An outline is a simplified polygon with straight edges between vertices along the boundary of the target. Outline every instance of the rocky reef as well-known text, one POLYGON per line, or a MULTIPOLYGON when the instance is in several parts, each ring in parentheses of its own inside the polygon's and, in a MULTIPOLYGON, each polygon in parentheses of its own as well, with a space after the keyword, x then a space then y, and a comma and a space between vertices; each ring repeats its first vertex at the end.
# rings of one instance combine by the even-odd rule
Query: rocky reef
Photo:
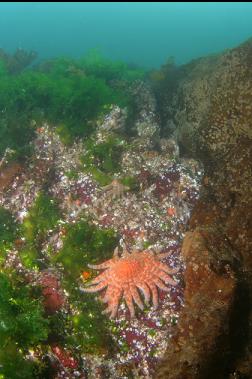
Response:
MULTIPOLYGON (((0 307, 0 374, 4 379, 27 378, 123 378, 152 376, 169 342, 183 306, 184 283, 183 279, 184 263, 181 254, 181 245, 192 210, 198 199, 201 179, 203 174, 202 166, 197 160, 180 157, 178 145, 173 138, 160 138, 160 126, 156 100, 151 85, 143 78, 146 73, 128 68, 125 64, 86 59, 84 63, 58 60, 16 74, 3 72, 0 84, 3 111, 0 170, 0 216, 1 250, 0 269, 2 276, 3 289, 0 307), (95 281, 96 275, 92 268, 112 259, 114 250, 120 260, 122 249, 131 256, 133 265, 138 262, 138 271, 133 270, 131 282, 145 289, 143 294, 133 287, 126 291, 126 302, 118 296, 118 305, 113 310, 113 320, 103 313, 105 296, 110 300, 114 277, 108 275, 105 283, 108 287, 99 296, 85 291, 90 282, 95 281), (134 313, 131 293, 140 306, 134 313), (26 132, 22 141, 17 135, 26 132), (139 280, 137 272, 145 272, 139 280), (147 282, 151 285, 150 300, 147 282), (173 273, 171 279, 164 271, 173 273), (161 280, 168 281, 166 287, 161 280), (19 290, 20 284, 24 291, 19 290)), ((127 286, 127 269, 122 284, 127 286)))
POLYGON ((200 198, 194 209, 182 247, 182 252, 186 262, 185 279, 185 305, 175 334, 165 356, 164 360, 155 377, 160 378, 184 379, 188 378, 252 378, 252 358, 251 351, 252 337, 251 278, 252 272, 251 247, 252 196, 252 168, 251 164, 252 152, 252 126, 251 122, 252 106, 252 77, 251 73, 252 55, 252 41, 250 40, 240 46, 225 53, 196 60, 185 66, 177 69, 176 78, 176 88, 172 87, 163 88, 163 96, 160 108, 163 115, 163 134, 172 133, 184 154, 201 160, 204 165, 204 173, 200 198))
MULTIPOLYGON (((0 51, 0 106, 3 116, 0 122, 0 283, 0 375, 2 379, 133 378, 195 379, 247 379, 252 377, 252 306, 252 260, 251 256, 252 174, 252 117, 252 42, 248 41, 239 47, 214 56, 199 59, 178 68, 172 59, 160 69, 149 73, 122 63, 107 61, 94 55, 78 61, 62 59, 44 62, 34 67, 27 67, 33 55, 20 52, 12 57, 0 51), (157 254, 162 263, 153 258, 158 267, 173 272, 172 279, 166 289, 160 279, 166 276, 157 268, 159 278, 150 278, 161 287, 152 286, 152 301, 148 305, 148 285, 142 293, 135 290, 133 298, 141 304, 134 317, 122 295, 113 309, 113 320, 103 313, 106 296, 115 283, 113 277, 105 274, 108 292, 99 296, 84 290, 95 283, 97 274, 91 268, 100 267, 105 262, 122 258, 121 251, 146 259, 157 254), (18 67, 13 63, 21 55, 25 64, 18 67)), ((130 276, 123 270, 123 281, 130 276)), ((132 270, 133 282, 139 284, 132 270)))

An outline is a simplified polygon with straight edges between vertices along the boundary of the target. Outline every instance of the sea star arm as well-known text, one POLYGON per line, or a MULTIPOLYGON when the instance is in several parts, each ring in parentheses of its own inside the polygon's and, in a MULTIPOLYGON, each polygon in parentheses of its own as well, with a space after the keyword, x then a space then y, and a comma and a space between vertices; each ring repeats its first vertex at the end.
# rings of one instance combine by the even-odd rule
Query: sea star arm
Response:
POLYGON ((105 295, 101 300, 105 303, 108 303, 108 307, 102 312, 105 314, 112 312, 111 313, 110 317, 113 318, 115 317, 117 312, 120 298, 121 298, 122 290, 120 289, 113 288, 109 287, 105 295))
POLYGON ((165 272, 169 274, 174 274, 178 272, 179 270, 180 269, 176 268, 173 269, 166 265, 166 264, 159 262, 158 267, 165 272))
POLYGON ((106 282, 108 281, 107 276, 107 271, 106 271, 104 272, 103 272, 100 274, 89 283, 87 284, 90 285, 94 285, 99 283, 103 281, 106 282))
POLYGON ((105 303, 109 303, 112 301, 110 300, 116 298, 120 299, 122 291, 121 289, 114 286, 108 286, 107 290, 106 290, 105 294, 101 299, 102 302, 105 303))
POLYGON ((156 285, 152 283, 149 284, 152 294, 152 298, 154 309, 157 309, 158 307, 158 293, 156 285))
POLYGON ((151 293, 149 288, 147 284, 145 283, 137 283, 136 285, 143 293, 145 300, 145 302, 149 303, 151 298, 151 293))
POLYGON ((93 269, 100 270, 108 268, 112 266, 114 262, 113 259, 109 259, 111 260, 108 260, 100 264, 96 265, 88 264, 88 267, 93 269))
POLYGON ((166 283, 168 283, 175 286, 176 284, 177 286, 177 282, 174 280, 167 274, 160 270, 161 271, 159 271, 155 274, 166 283))
POLYGON ((81 288, 81 290, 82 292, 91 293, 103 290, 108 284, 107 282, 102 282, 96 285, 85 288, 81 288))
POLYGON ((106 314, 110 313, 110 318, 114 318, 116 316, 118 308, 119 302, 118 298, 117 300, 116 298, 114 301, 110 303, 106 309, 102 312, 102 314, 106 314))
POLYGON ((135 316, 135 311, 133 302, 131 293, 132 292, 129 291, 125 292, 124 297, 127 305, 130 312, 131 317, 134 318, 135 316))
POLYGON ((144 305, 138 292, 135 286, 131 286, 130 288, 130 292, 133 298, 133 299, 140 309, 142 310, 144 309, 144 305))
POLYGON ((157 287, 164 291, 168 292, 169 290, 169 288, 165 286, 163 282, 158 278, 155 278, 154 280, 154 284, 155 283, 157 287))
POLYGON ((157 256, 158 260, 161 260, 170 256, 172 252, 173 251, 167 251, 169 252, 162 253, 158 253, 157 256))

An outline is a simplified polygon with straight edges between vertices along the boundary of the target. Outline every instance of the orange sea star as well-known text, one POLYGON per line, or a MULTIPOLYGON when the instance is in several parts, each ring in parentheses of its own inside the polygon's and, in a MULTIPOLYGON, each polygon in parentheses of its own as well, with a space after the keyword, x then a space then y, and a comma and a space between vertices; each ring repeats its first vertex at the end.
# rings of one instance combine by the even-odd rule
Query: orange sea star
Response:
POLYGON ((165 291, 169 291, 169 288, 164 283, 174 285, 178 284, 167 274, 173 274, 177 272, 177 269, 172 269, 160 261, 166 255, 162 254, 156 254, 151 251, 134 252, 130 253, 124 250, 121 257, 118 256, 118 249, 116 249, 113 258, 98 265, 89 265, 90 269, 105 270, 89 283, 89 287, 84 288, 83 291, 91 293, 103 290, 107 287, 105 295, 100 299, 105 303, 107 303, 107 307, 104 312, 110 314, 111 319, 116 316, 121 297, 124 298, 129 309, 131 317, 135 317, 134 301, 142 311, 144 304, 138 290, 139 288, 142 292, 146 303, 149 303, 151 296, 155 310, 158 305, 158 291, 157 287, 165 291))

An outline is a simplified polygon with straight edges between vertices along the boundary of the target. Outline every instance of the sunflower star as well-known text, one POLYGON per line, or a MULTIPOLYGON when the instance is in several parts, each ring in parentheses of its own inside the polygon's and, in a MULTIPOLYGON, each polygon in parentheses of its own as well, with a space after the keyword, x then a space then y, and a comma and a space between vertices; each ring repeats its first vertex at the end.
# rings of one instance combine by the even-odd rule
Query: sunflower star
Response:
POLYGON ((118 248, 116 248, 112 259, 106 261, 98 265, 89 265, 89 267, 98 270, 105 270, 90 282, 88 287, 81 289, 85 292, 93 293, 107 288, 105 295, 101 298, 102 302, 107 303, 107 307, 103 313, 110 314, 111 319, 116 316, 121 296, 126 301, 131 317, 135 317, 135 310, 133 301, 137 304, 140 309, 144 310, 144 304, 138 290, 139 288, 142 292, 146 303, 148 304, 152 294, 152 302, 155 309, 158 307, 158 291, 157 287, 164 291, 169 291, 169 288, 164 283, 174 285, 178 284, 167 274, 174 274, 179 270, 170 268, 165 264, 159 261, 168 254, 156 254, 151 251, 145 251, 129 253, 128 251, 124 250, 121 257, 118 256, 118 248))

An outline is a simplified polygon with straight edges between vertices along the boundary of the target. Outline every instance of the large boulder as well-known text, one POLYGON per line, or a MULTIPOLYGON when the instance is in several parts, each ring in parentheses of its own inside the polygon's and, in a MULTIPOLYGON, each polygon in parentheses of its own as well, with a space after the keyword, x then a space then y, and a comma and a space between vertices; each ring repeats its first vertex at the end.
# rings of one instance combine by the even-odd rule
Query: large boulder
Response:
POLYGON ((173 134, 177 139, 183 154, 202 160, 205 170, 200 199, 194 210, 189 226, 189 231, 183 243, 183 255, 186 263, 185 276, 185 306, 176 330, 156 377, 169 379, 218 378, 252 378, 252 255, 252 69, 252 39, 237 48, 225 52, 221 54, 196 60, 178 70, 176 89, 167 89, 169 104, 162 103, 162 114, 167 116, 165 125, 175 124, 176 128, 173 134))

